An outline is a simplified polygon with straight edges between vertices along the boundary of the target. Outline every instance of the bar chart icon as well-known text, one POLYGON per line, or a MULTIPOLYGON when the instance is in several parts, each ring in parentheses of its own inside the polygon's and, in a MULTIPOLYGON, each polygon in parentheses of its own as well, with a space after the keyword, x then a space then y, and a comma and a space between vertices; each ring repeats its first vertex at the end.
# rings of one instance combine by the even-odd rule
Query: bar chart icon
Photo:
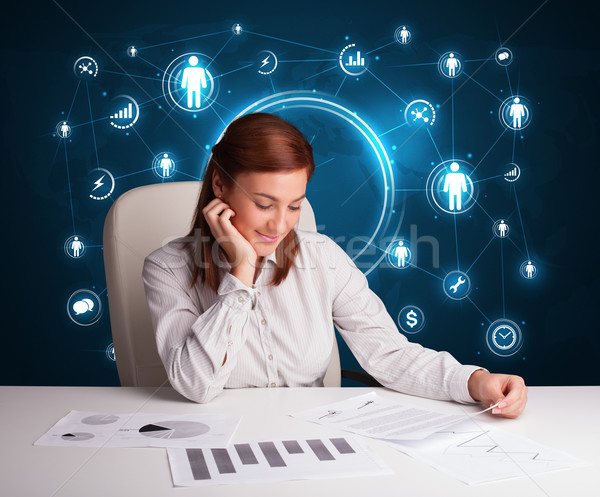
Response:
POLYGON ((353 56, 349 54, 349 59, 347 63, 345 64, 348 66, 364 66, 365 62, 364 57, 361 57, 361 52, 357 50, 355 58, 353 61, 353 56))
POLYGON ((341 69, 347 74, 351 76, 358 76, 364 73, 367 69, 366 58, 357 45, 353 43, 346 46, 340 53, 338 58, 341 69))
POLYGON ((134 125, 139 116, 139 107, 136 101, 132 98, 126 95, 120 95, 114 99, 113 113, 109 115, 110 125, 118 129, 127 129, 134 125))
POLYGON ((109 117, 112 119, 129 119, 133 118, 132 107, 133 107, 131 103, 129 103, 125 108, 121 109, 116 113, 113 115, 109 117))
POLYGON ((513 163, 512 163, 505 165, 505 172, 503 175, 505 181, 510 182, 515 182, 520 176, 520 169, 518 165, 513 163))

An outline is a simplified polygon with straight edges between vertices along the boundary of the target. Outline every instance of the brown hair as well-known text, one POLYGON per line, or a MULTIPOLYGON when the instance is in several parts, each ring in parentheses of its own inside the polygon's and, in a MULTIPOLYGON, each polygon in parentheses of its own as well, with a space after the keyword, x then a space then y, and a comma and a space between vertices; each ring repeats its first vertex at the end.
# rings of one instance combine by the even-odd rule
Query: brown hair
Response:
MULTIPOLYGON (((230 123, 220 141, 212 147, 212 153, 207 166, 191 229, 187 236, 193 238, 195 251, 193 276, 191 286, 195 285, 199 275, 202 283, 212 288, 216 293, 221 281, 217 259, 218 255, 224 257, 224 253, 216 241, 202 212, 203 208, 215 198, 212 186, 213 172, 216 170, 225 185, 232 187, 237 176, 246 172, 282 172, 306 169, 308 181, 314 172, 315 166, 311 146, 299 130, 291 124, 275 115, 264 113, 255 113, 243 116, 230 123), (201 235, 200 241, 196 238, 201 235)), ((292 229, 276 248, 276 258, 277 266, 270 284, 279 285, 288 275, 299 249, 297 235, 292 229)))

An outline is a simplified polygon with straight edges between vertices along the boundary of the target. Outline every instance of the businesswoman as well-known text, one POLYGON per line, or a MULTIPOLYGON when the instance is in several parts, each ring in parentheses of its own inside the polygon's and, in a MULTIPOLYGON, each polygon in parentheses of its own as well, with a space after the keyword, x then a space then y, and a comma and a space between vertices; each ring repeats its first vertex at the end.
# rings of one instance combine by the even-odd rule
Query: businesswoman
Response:
POLYGON ((229 125, 220 141, 213 147, 190 233, 151 253, 144 262, 143 277, 159 353, 173 387, 190 400, 207 403, 225 388, 322 386, 331 355, 335 325, 363 368, 384 386, 404 393, 465 403, 479 401, 487 405, 501 401, 493 413, 516 418, 526 406, 527 389, 519 376, 490 373, 478 367, 459 364, 448 352, 438 352, 407 341, 399 332, 380 299, 368 287, 367 279, 341 248, 325 235, 295 229, 306 188, 315 168, 311 146, 295 127, 274 115, 259 113, 238 118, 229 125))

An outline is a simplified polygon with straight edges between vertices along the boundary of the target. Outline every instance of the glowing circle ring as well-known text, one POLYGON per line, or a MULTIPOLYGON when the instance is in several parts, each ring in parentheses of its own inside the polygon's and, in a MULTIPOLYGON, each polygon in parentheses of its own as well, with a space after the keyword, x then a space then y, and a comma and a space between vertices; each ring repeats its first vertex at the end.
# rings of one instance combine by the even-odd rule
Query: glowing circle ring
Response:
MULTIPOLYGON (((395 197, 394 176, 390 160, 378 136, 370 126, 353 112, 345 107, 329 99, 329 95, 318 96, 315 92, 291 91, 278 93, 257 101, 253 103, 239 113, 233 120, 247 114, 261 112, 271 112, 275 108, 285 109, 294 108, 315 109, 333 114, 342 119, 358 130, 362 136, 366 139, 376 156, 382 173, 384 185, 384 201, 376 228, 363 248, 353 257, 354 261, 372 244, 379 233, 386 231, 391 221, 395 197)), ((387 256, 384 250, 383 254, 377 260, 365 273, 366 276, 375 269, 387 256)), ((395 237, 400 231, 402 219, 397 222, 396 231, 390 236, 395 237)), ((225 129, 219 137, 217 143, 223 137, 225 129)))

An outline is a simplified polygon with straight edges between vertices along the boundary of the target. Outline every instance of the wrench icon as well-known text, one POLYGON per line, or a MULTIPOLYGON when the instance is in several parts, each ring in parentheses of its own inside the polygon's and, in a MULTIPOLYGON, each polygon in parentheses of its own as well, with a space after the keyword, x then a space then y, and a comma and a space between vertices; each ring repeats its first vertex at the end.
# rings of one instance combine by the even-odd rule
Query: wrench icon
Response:
POLYGON ((460 275, 455 285, 450 286, 450 291, 451 289, 453 293, 456 293, 458 289, 458 287, 466 282, 466 280, 461 276, 460 275))

